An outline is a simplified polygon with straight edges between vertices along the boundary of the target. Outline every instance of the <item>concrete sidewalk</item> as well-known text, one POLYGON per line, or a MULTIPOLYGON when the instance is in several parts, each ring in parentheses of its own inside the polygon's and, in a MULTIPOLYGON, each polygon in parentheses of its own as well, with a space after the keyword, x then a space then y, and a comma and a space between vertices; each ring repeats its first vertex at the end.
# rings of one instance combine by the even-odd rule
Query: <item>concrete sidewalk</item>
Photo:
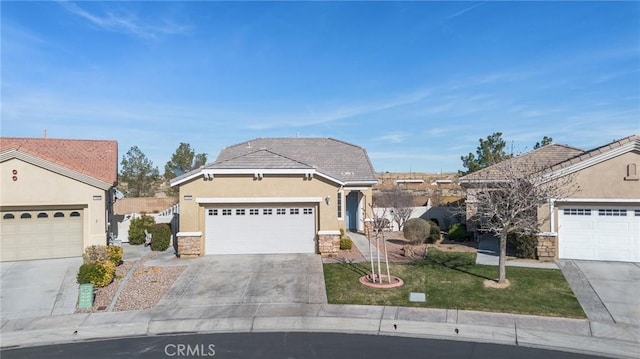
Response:
POLYGON ((586 320, 453 310, 386 306, 339 305, 323 304, 294 304, 208 305, 204 305, 122 312, 92 313, 10 320, 3 320, 1 330, 2 348, 40 345, 134 336, 171 335, 180 333, 253 332, 336 332, 432 338, 524 346, 613 357, 636 358, 640 350, 640 328, 636 326, 594 322, 586 320))

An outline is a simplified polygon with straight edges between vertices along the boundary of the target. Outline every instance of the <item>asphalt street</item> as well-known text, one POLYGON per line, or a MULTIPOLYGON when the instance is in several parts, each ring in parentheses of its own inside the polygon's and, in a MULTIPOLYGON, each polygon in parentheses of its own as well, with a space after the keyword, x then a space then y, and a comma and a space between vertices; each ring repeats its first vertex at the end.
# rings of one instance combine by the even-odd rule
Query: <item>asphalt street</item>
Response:
POLYGON ((470 342, 354 334, 316 333, 290 333, 203 334, 154 336, 34 347, 1 350, 0 355, 3 359, 22 358, 199 358, 207 357, 218 358, 266 359, 285 358, 360 358, 383 359, 396 358, 497 359, 536 359, 540 358, 551 359, 561 358, 575 359, 598 358, 593 356, 518 346, 476 343, 470 342))

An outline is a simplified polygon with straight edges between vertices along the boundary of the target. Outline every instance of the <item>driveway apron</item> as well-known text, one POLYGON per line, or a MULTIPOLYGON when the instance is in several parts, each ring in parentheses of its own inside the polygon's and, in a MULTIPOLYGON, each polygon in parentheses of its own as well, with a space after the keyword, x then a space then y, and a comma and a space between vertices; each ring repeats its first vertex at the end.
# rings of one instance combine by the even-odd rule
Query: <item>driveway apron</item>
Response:
POLYGON ((558 264, 589 319, 593 321, 620 323, 636 325, 640 324, 640 264, 634 263, 595 261, 559 260, 558 264))
POLYGON ((41 260, 6 262, 0 263, 1 280, 0 287, 0 304, 2 320, 22 318, 69 314, 74 313, 78 294, 78 285, 75 280, 78 269, 82 263, 82 257, 41 260))
POLYGON ((321 256, 310 254, 268 254, 266 255, 213 255, 184 260, 193 261, 169 290, 158 304, 159 307, 184 307, 235 304, 320 303, 327 303, 321 256))

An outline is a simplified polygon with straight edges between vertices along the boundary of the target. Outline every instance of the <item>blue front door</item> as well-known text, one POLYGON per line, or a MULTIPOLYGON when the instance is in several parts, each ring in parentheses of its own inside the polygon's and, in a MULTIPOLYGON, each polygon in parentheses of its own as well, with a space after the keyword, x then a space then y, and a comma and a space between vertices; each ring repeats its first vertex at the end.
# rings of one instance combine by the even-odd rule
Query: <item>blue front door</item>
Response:
POLYGON ((358 192, 350 192, 347 196, 346 200, 347 228, 352 231, 357 231, 358 227, 358 218, 359 216, 358 211, 359 199, 358 192))

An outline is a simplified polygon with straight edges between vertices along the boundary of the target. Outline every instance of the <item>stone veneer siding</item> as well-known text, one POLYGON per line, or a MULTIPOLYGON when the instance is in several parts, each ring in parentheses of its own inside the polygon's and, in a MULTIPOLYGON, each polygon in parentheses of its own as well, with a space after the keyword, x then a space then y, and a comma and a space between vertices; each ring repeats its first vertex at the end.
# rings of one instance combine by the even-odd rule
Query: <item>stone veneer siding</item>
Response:
POLYGON ((547 262, 551 261, 555 261, 557 257, 557 237, 553 236, 538 236, 538 243, 536 248, 536 252, 538 260, 547 262))
POLYGON ((196 257, 201 255, 201 236, 185 236, 183 237, 178 237, 177 239, 178 245, 178 249, 177 253, 178 257, 185 258, 196 257))
POLYGON ((337 254, 340 248, 340 234, 318 234, 318 245, 319 253, 324 256, 333 256, 337 254))

